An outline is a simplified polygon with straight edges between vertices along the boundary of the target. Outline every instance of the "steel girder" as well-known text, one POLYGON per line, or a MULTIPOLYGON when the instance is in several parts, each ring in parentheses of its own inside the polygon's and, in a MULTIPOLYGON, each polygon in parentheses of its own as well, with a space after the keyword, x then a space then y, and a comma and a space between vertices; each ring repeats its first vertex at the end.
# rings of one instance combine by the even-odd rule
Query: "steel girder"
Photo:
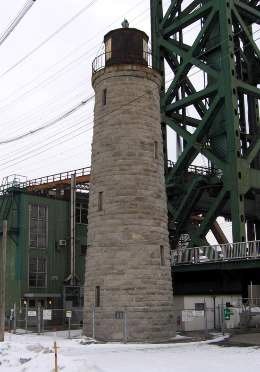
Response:
POLYGON ((247 239, 246 226, 251 239, 260 237, 260 209, 253 211, 254 219, 248 218, 253 213, 246 213, 254 200, 255 208, 260 201, 260 124, 259 120, 260 78, 260 51, 258 46, 256 25, 260 23, 260 1, 254 0, 172 0, 168 8, 164 13, 162 0, 151 0, 151 14, 153 67, 160 71, 162 78, 161 102, 162 127, 164 142, 165 158, 167 159, 167 149, 166 126, 171 127, 182 140, 182 150, 174 166, 166 168, 166 177, 171 233, 173 245, 177 245, 183 233, 190 236, 190 245, 205 244, 206 236, 225 206, 232 223, 233 242, 243 241, 247 239), (216 172, 201 175, 195 174, 189 170, 198 154, 202 154, 216 172), (200 82, 191 78, 193 68, 203 73, 205 83, 202 88, 200 82), (199 202, 206 194, 215 200, 202 210, 199 202), (192 41, 185 39, 186 28, 194 28, 192 41), (172 77, 168 86, 165 82, 165 74, 170 71, 172 77), (193 223, 196 216, 200 217, 200 223, 193 223))

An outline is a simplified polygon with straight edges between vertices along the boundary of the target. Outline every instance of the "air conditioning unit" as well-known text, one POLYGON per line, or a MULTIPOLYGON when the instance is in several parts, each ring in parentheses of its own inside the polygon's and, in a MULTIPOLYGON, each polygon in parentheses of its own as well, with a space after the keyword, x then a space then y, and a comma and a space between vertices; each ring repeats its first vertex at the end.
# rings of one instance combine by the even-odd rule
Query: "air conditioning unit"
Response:
POLYGON ((66 246, 66 240, 59 240, 59 246, 66 246))

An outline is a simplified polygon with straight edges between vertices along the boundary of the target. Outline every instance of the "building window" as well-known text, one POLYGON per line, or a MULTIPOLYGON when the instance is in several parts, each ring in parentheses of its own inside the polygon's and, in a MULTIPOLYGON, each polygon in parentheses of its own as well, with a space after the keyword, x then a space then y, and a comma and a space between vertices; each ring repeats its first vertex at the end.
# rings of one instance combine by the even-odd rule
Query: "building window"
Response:
POLYGON ((95 307, 100 307, 100 286, 96 286, 95 291, 95 307))
POLYGON ((103 192, 99 192, 98 195, 98 211, 102 211, 103 209, 103 192))
POLYGON ((107 101, 107 89, 103 89, 102 96, 102 104, 103 106, 106 105, 107 101))
POLYGON ((203 303, 195 303, 195 311, 203 311, 205 308, 205 304, 203 303))
POLYGON ((158 159, 158 142, 156 141, 154 141, 154 159, 158 159))
POLYGON ((48 224, 48 207, 43 205, 29 205, 29 232, 30 248, 34 248, 43 249, 47 248, 47 230, 48 224))
POLYGON ((81 224, 88 224, 88 207, 87 203, 76 203, 76 223, 81 224))
POLYGON ((35 307, 36 305, 36 301, 33 299, 29 299, 28 304, 29 308, 35 307))
POLYGON ((165 266, 165 256, 164 247, 162 244, 160 247, 160 262, 161 266, 165 266))
POLYGON ((28 274, 29 279, 29 287, 34 288, 46 288, 47 284, 47 261, 46 257, 29 256, 29 276, 28 274))

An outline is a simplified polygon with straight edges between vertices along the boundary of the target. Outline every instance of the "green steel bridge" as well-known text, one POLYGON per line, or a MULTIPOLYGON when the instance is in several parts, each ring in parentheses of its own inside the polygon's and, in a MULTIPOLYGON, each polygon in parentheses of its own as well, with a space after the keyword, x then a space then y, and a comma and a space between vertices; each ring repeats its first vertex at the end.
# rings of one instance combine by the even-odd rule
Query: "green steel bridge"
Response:
MULTIPOLYGON (((168 2, 160 0, 151 0, 152 49, 153 65, 162 75, 161 98, 161 113, 166 165, 168 149, 176 147, 167 140, 167 131, 172 130, 176 133, 177 157, 176 165, 165 168, 170 222, 171 249, 178 248, 184 235, 189 237, 189 247, 209 245, 206 237, 209 231, 214 232, 214 225, 220 216, 229 219, 232 224, 233 242, 242 242, 260 239, 260 121, 259 117, 260 83, 260 53, 259 44, 260 4, 259 0, 172 0, 168 2), (195 164, 201 163, 201 158, 210 166, 207 172, 189 172, 195 164)), ((218 228, 217 242, 220 235, 218 228)))

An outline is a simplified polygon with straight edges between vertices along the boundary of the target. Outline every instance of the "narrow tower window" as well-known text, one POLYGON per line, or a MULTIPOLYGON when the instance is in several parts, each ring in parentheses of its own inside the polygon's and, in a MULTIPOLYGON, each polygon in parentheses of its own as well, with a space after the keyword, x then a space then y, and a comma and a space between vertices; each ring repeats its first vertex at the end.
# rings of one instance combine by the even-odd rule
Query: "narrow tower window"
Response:
POLYGON ((112 40, 110 37, 105 43, 105 61, 107 61, 111 58, 112 52, 112 40))
POLYGON ((107 89, 104 89, 102 93, 102 105, 105 106, 107 102, 107 89))
POLYGON ((103 192, 99 192, 98 197, 98 211, 102 211, 103 209, 103 192))
POLYGON ((95 291, 95 307, 100 307, 100 286, 96 286, 95 291))
POLYGON ((165 257, 164 246, 161 245, 160 248, 160 260, 161 266, 165 266, 165 257))
POLYGON ((144 61, 145 59, 148 63, 148 44, 147 40, 143 39, 143 55, 144 61))
POLYGON ((158 159, 158 142, 156 141, 154 141, 154 159, 158 159))

